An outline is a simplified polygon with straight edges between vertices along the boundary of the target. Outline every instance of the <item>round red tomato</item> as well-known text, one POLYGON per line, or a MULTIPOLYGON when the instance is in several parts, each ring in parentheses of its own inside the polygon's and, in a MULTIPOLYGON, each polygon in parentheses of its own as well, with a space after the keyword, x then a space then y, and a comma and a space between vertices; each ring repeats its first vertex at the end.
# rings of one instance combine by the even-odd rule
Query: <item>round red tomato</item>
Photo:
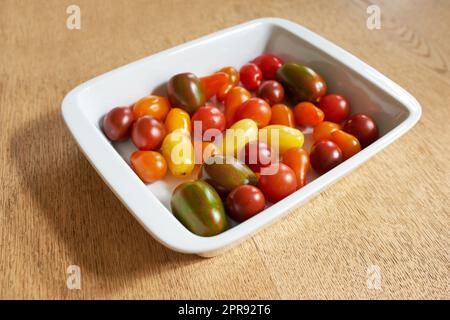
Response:
POLYGON ((367 115, 361 114, 355 114, 348 119, 344 126, 344 131, 356 137, 360 143, 363 148, 369 145, 373 142, 378 139, 379 135, 379 131, 377 126, 373 119, 367 115))
MULTIPOLYGON (((216 107, 212 106, 203 106, 198 109, 194 114, 191 119, 193 128, 193 132, 195 133, 195 126, 201 123, 202 133, 202 137, 206 131, 210 129, 215 129, 221 132, 225 130, 226 124, 225 117, 223 113, 216 107)), ((211 141, 217 134, 211 130, 208 135, 208 137, 204 137, 207 141, 211 141)))
POLYGON ((319 107, 323 112, 325 117, 325 121, 331 121, 329 122, 339 123, 344 121, 348 116, 350 111, 350 107, 349 103, 346 98, 340 95, 336 94, 330 94, 321 98, 319 103, 319 107))
POLYGON ((258 90, 258 96, 263 99, 271 105, 277 104, 283 101, 284 97, 284 89, 282 85, 278 82, 274 80, 268 80, 270 81, 266 81, 261 84, 258 90))
POLYGON ((276 77, 276 73, 281 66, 282 66, 284 62, 279 58, 276 56, 272 54, 264 54, 260 56, 253 60, 254 65, 255 64, 261 69, 264 79, 275 79, 276 77))
POLYGON ((268 201, 274 203, 278 202, 292 193, 296 191, 297 187, 297 182, 295 174, 293 170, 286 165, 282 163, 276 163, 262 169, 265 169, 261 171, 258 186, 261 190, 268 201))
POLYGON ((270 147, 265 143, 258 140, 254 140, 246 144, 245 146, 239 155, 239 160, 243 161, 252 171, 256 172, 260 171, 261 167, 265 167, 270 165, 273 161, 272 156, 272 151, 270 147))
POLYGON ((316 142, 313 146, 310 153, 310 162, 315 171, 322 174, 327 172, 338 165, 344 160, 342 152, 336 143, 326 139, 323 139, 316 142))
POLYGON ((259 98, 253 97, 255 98, 251 98, 245 102, 237 109, 234 118, 235 123, 240 120, 248 118, 253 120, 258 124, 258 128, 262 128, 268 125, 270 122, 272 112, 270 107, 267 102, 259 98))
POLYGON ((138 149, 143 150, 154 150, 159 148, 165 136, 166 132, 164 125, 159 121, 155 118, 151 116, 144 116, 138 119, 137 119, 133 126, 132 131, 131 137, 133 142, 138 149))
POLYGON ((262 73, 258 66, 256 64, 252 63, 248 63, 241 67, 240 72, 240 78, 241 82, 245 88, 251 91, 255 90, 258 88, 262 81, 262 73))
POLYGON ((265 199, 263 194, 257 187, 250 185, 241 185, 230 192, 227 197, 225 205, 227 214, 233 219, 239 222, 242 222, 252 217, 263 210, 265 206, 265 199))
POLYGON ((102 127, 105 134, 111 141, 118 141, 125 140, 129 137, 130 131, 131 126, 134 120, 132 108, 128 107, 116 107, 107 113, 104 117, 102 123, 102 127))
POLYGON ((130 162, 133 169, 140 178, 144 183, 150 183, 157 180, 162 179, 166 174, 167 170, 167 166, 166 162, 164 158, 160 153, 153 151, 135 151, 131 156, 130 162))

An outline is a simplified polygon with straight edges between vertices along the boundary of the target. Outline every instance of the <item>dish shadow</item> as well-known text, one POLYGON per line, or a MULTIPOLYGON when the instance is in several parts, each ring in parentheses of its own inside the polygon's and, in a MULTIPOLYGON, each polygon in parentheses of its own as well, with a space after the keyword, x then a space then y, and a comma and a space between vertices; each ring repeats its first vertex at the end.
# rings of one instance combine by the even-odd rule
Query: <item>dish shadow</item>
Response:
POLYGON ((23 185, 40 209, 40 213, 54 231, 58 239, 65 242, 63 248, 68 248, 69 264, 79 265, 84 273, 89 272, 109 282, 125 283, 123 279, 145 270, 145 274, 157 275, 165 271, 191 264, 203 259, 197 256, 181 254, 168 249, 152 238, 127 210, 109 189, 81 152, 67 130, 59 113, 55 111, 28 122, 17 130, 10 142, 10 157, 13 161, 23 185))

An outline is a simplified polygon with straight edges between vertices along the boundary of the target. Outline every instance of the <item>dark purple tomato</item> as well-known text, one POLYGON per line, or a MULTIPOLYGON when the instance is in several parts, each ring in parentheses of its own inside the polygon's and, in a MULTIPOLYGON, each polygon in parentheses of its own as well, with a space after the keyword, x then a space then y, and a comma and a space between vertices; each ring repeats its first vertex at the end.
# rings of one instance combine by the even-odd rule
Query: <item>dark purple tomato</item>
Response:
POLYGON ((159 121, 155 118, 151 116, 143 116, 136 120, 133 126, 132 131, 132 140, 136 147, 141 150, 155 150, 159 148, 165 136, 166 132, 164 125, 159 121))
POLYGON ((257 89, 261 83, 262 81, 262 73, 261 71, 257 65, 253 63, 248 63, 241 67, 240 72, 240 80, 243 86, 248 90, 252 91, 257 89))
POLYGON ((326 139, 323 139, 316 142, 313 146, 310 153, 310 162, 315 171, 320 174, 324 174, 341 163, 344 159, 342 152, 336 143, 326 139))
POLYGON ((105 134, 111 141, 120 141, 125 140, 129 137, 130 131, 131 126, 134 120, 132 108, 128 107, 116 107, 107 113, 104 117, 102 123, 102 127, 105 134))
POLYGON ((265 205, 265 199, 263 194, 257 187, 250 185, 241 185, 230 192, 227 197, 225 205, 227 214, 233 219, 238 222, 242 222, 252 217, 260 212, 264 209, 265 205))
POLYGON ((379 135, 379 131, 377 126, 373 119, 367 115, 361 114, 355 114, 348 119, 344 126, 344 131, 356 137, 360 143, 363 148, 369 145, 373 142, 378 139, 379 135))
POLYGON ((262 167, 269 166, 273 161, 271 148, 265 143, 258 140, 254 140, 246 144, 245 146, 239 155, 239 159, 245 163, 251 170, 255 172, 259 172, 262 167))
POLYGON ((340 95, 336 94, 330 94, 321 98, 319 104, 319 108, 324 112, 325 118, 324 120, 336 123, 340 123, 346 120, 348 116, 350 111, 350 107, 349 103, 346 98, 340 95))
POLYGON ((270 80, 262 83, 259 88, 258 92, 258 96, 263 99, 271 105, 277 104, 282 102, 284 98, 284 89, 282 85, 278 82, 274 80, 270 80))

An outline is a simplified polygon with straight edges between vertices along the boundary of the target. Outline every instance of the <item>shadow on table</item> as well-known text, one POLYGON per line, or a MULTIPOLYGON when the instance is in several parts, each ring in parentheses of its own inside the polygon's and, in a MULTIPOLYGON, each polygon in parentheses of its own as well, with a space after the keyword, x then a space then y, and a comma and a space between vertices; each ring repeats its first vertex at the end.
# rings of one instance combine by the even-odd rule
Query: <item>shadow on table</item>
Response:
POLYGON ((37 202, 44 219, 48 222, 67 249, 69 258, 68 264, 78 264, 82 269, 114 282, 130 276, 137 271, 143 274, 156 274, 201 260, 198 256, 180 254, 167 249, 152 238, 139 224, 108 188, 82 154, 67 130, 59 113, 56 111, 29 122, 18 130, 10 143, 12 158, 20 174, 23 185, 30 193, 33 201, 37 202))

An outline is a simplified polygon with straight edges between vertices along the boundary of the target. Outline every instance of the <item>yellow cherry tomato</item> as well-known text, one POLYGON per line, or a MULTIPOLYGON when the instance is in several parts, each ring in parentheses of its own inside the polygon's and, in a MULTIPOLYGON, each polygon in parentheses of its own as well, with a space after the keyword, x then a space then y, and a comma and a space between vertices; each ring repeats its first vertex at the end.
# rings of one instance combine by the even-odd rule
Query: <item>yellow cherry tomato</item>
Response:
POLYGON ((195 165, 194 156, 194 151, 192 143, 189 135, 182 129, 178 129, 168 134, 163 141, 162 146, 162 153, 167 163, 169 169, 172 174, 176 177, 181 178, 190 175, 193 170, 195 165))
POLYGON ((168 133, 174 132, 175 130, 180 129, 184 131, 189 134, 190 134, 191 128, 191 122, 189 114, 185 111, 179 108, 172 108, 167 115, 165 120, 165 124, 167 132, 168 133))
POLYGON ((230 128, 226 130, 222 143, 222 149, 223 154, 237 156, 238 153, 248 142, 253 141, 258 139, 258 128, 257 124, 254 120, 248 119, 243 119, 233 124, 230 128))
POLYGON ((282 125, 269 125, 259 130, 259 140, 264 142, 271 146, 274 152, 277 152, 278 154, 282 154, 289 149, 302 147, 304 142, 304 138, 303 134, 300 130, 290 127, 282 125))

